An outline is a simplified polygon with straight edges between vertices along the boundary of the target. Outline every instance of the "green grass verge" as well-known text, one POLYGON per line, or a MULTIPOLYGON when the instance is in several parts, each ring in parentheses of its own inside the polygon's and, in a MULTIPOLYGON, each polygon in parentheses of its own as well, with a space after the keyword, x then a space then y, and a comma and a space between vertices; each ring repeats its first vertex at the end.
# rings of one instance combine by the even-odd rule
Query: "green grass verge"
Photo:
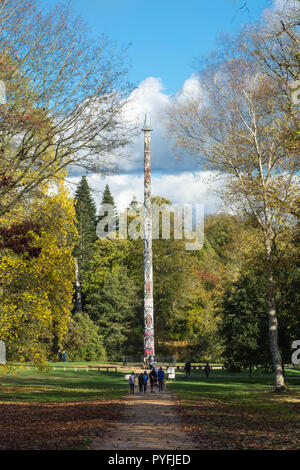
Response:
MULTIPOLYGON (((204 398, 208 398, 225 402, 253 403, 257 404, 259 403, 266 404, 270 398, 274 398, 273 387, 274 381, 272 373, 268 379, 264 374, 256 373, 250 378, 245 373, 223 373, 216 370, 207 380, 203 373, 195 372, 191 372, 191 376, 186 379, 184 373, 176 373, 176 380, 169 382, 168 388, 176 393, 180 399, 189 401, 204 398)), ((300 393, 300 371, 294 371, 290 370, 286 372, 286 380, 288 389, 291 393, 294 391, 300 393)))
POLYGON ((43 373, 33 370, 24 370, 20 370, 13 374, 5 375, 0 378, 0 401, 23 401, 54 402, 77 401, 103 399, 117 399, 124 395, 128 387, 124 379, 124 374, 113 372, 108 373, 104 372, 80 370, 57 370, 43 373))

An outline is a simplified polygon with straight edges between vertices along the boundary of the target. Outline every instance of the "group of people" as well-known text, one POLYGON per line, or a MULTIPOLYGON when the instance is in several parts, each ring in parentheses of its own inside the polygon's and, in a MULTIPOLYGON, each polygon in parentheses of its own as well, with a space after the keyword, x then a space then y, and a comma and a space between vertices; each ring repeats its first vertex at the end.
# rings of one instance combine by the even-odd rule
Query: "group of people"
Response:
POLYGON ((66 362, 66 353, 63 349, 63 351, 59 350, 58 353, 58 362, 66 362))
MULTIPOLYGON (((185 365, 185 368, 186 376, 189 376, 191 371, 191 362, 189 361, 187 361, 185 365)), ((211 370, 211 366, 210 368, 208 361, 204 367, 204 371, 206 375, 207 379, 209 376, 209 374, 211 370)))
MULTIPOLYGON (((148 380, 150 380, 151 393, 155 393, 155 388, 158 387, 158 392, 163 392, 164 388, 164 382, 165 374, 161 366, 159 369, 157 366, 153 365, 151 369, 149 375, 146 370, 138 375, 138 380, 139 392, 140 394, 144 393, 145 394, 147 390, 148 380)), ((130 394, 134 394, 135 390, 136 375, 133 371, 129 377, 130 394)))

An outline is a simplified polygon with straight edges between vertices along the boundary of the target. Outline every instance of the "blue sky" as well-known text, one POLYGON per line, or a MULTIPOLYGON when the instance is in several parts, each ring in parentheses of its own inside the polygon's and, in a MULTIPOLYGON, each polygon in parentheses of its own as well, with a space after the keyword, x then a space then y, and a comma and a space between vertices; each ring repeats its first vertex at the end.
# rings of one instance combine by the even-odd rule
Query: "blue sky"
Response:
MULTIPOLYGON (((192 65, 195 58, 207 54, 213 49, 216 38, 220 32, 232 32, 242 24, 256 20, 269 2, 265 0, 247 0, 248 10, 239 8, 244 4, 244 0, 95 0, 73 0, 74 7, 81 14, 91 28, 91 34, 96 37, 104 33, 120 44, 132 44, 128 53, 132 65, 129 76, 132 81, 137 84, 149 76, 160 77, 168 94, 175 94, 192 72, 192 65)), ((56 0, 44 0, 45 3, 56 4, 56 0)))

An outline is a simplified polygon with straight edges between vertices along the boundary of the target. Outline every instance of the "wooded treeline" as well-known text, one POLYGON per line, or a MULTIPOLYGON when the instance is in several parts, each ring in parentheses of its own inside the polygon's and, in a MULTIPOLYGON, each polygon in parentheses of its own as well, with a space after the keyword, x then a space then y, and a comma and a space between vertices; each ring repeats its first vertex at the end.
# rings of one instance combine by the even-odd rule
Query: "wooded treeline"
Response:
MULTIPOLYGON (((40 234, 31 227, 29 245, 34 244, 36 252, 26 252, 23 234, 14 234, 10 241, 13 246, 2 251, 1 268, 3 320, 10 321, 11 340, 7 337, 9 359, 56 359, 58 349, 65 349, 70 360, 102 360, 121 361, 124 355, 140 356, 143 349, 143 240, 97 239, 96 225, 99 218, 86 177, 82 177, 73 200, 60 185, 55 196, 44 195, 32 212, 31 219, 39 222, 40 234), (78 265, 78 284, 75 278, 75 258, 78 265)), ((176 354, 178 359, 197 361, 224 361, 233 370, 256 365, 271 368, 267 329, 266 305, 263 245, 258 228, 251 218, 244 218, 224 213, 206 215, 204 248, 196 251, 186 251, 185 240, 153 240, 155 329, 158 356, 176 354)), ((279 345, 285 362, 290 362, 291 344, 300 335, 299 306, 300 263, 299 254, 299 226, 295 225, 278 243, 276 303, 279 314, 279 345)), ((101 204, 115 202, 107 184, 101 204)), ((129 210, 136 209, 139 204, 134 197, 129 210)), ((169 204, 166 200, 157 197, 153 200, 169 204)))
MULTIPOLYGON (((264 272, 263 243, 259 230, 253 219, 222 213, 205 216, 205 241, 203 249, 195 251, 186 251, 185 240, 153 240, 155 329, 158 356, 176 354, 178 359, 195 361, 214 360, 223 360, 233 369, 258 365, 267 368, 271 367, 268 339, 268 326, 265 311, 267 302, 265 293, 266 277, 264 272)), ((78 222, 81 238, 75 250, 78 259, 82 314, 78 310, 74 318, 81 321, 83 317, 90 318, 97 326, 107 357, 111 360, 122 360, 124 355, 141 356, 143 342, 143 240, 96 239, 96 210, 86 178, 82 177, 76 193, 76 208, 78 221, 86 220, 84 228, 78 222)), ((276 276, 278 283, 276 291, 276 304, 278 308, 280 329, 279 343, 285 361, 290 362, 291 344, 300 332, 299 310, 299 233, 296 225, 279 243, 276 276)), ((102 203, 114 204, 113 196, 106 185, 102 203)), ((154 197, 154 202, 171 203, 162 198, 154 197)), ((140 204, 133 198, 129 211, 140 204)))

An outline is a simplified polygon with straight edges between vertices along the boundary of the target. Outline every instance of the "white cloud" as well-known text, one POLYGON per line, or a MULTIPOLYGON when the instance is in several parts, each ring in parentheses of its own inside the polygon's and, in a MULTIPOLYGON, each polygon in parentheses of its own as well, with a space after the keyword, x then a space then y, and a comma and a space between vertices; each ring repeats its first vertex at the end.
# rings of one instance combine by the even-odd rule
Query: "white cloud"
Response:
MULTIPOLYGON (((219 186, 219 182, 215 180, 210 172, 184 172, 176 174, 168 174, 154 175, 152 178, 152 194, 164 197, 179 205, 190 204, 204 204, 204 209, 206 213, 216 212, 218 208, 218 200, 212 191, 219 186)), ((93 195, 99 207, 105 185, 108 184, 114 197, 119 212, 127 208, 134 194, 141 203, 144 196, 144 185, 143 174, 119 174, 113 175, 103 178, 99 175, 94 174, 88 177, 89 184, 93 191, 93 195)), ((71 179, 72 183, 78 183, 81 178, 77 177, 71 179)), ((72 185, 71 191, 75 192, 75 186, 72 185)))
POLYGON ((299 15, 299 0, 273 0, 271 7, 266 8, 263 12, 263 18, 266 24, 269 24, 274 27, 275 22, 281 30, 281 26, 278 21, 278 17, 287 21, 291 21, 295 20, 299 15))
MULTIPOLYGON (((198 163, 194 158, 187 154, 179 158, 175 156, 164 122, 163 115, 165 109, 171 101, 171 96, 165 93, 162 82, 160 78, 149 77, 143 81, 139 85, 131 94, 128 99, 128 104, 124 107, 123 114, 124 121, 137 124, 137 128, 142 129, 145 115, 148 112, 153 130, 151 134, 152 166, 152 172, 162 172, 173 173, 185 171, 198 170, 198 163)), ((111 157, 120 172, 128 173, 131 172, 142 172, 144 163, 143 160, 143 131, 134 137, 132 144, 122 151, 117 158, 111 157)), ((190 78, 185 81, 182 88, 175 97, 180 101, 190 99, 196 97, 200 97, 201 92, 198 81, 194 73, 190 78)), ((76 167, 72 167, 70 172, 73 177, 82 174, 82 170, 76 167)))
MULTIPOLYGON (((299 5, 299 0, 273 0, 273 8, 280 11, 288 9, 293 8, 298 5, 299 5)), ((299 6, 297 7, 299 8, 299 6)))
MULTIPOLYGON (((171 96, 165 93, 162 82, 160 78, 148 77, 132 92, 129 98, 129 103, 125 109, 125 120, 136 122, 139 128, 142 129, 145 115, 148 112, 153 130, 151 134, 152 166, 152 171, 167 172, 174 172, 197 169, 197 162, 191 157, 187 155, 181 159, 176 158, 172 149, 170 139, 167 135, 166 128, 163 122, 162 115, 164 110, 171 100, 171 96)), ((128 148, 128 158, 122 158, 118 163, 120 171, 129 172, 143 171, 143 131, 134 139, 132 146, 128 148)), ((181 93, 187 96, 196 91, 196 77, 192 75, 184 84, 181 93)))
POLYGON ((202 92, 200 84, 199 79, 195 74, 192 74, 192 76, 184 82, 184 84, 182 88, 176 95, 176 101, 180 103, 183 103, 190 100, 198 100, 200 104, 201 103, 203 96, 203 92, 202 92))

